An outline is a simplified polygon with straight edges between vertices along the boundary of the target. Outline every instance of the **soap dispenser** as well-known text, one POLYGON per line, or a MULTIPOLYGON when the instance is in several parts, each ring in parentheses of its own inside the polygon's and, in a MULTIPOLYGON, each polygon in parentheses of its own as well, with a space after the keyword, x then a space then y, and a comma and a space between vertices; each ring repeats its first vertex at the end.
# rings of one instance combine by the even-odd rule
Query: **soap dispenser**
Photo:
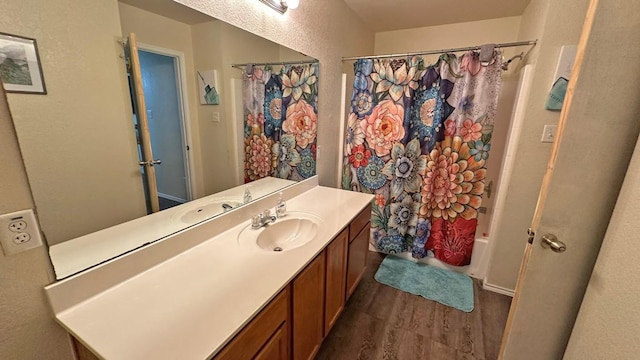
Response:
POLYGON ((252 199, 252 195, 249 188, 249 186, 248 184, 245 188, 243 198, 243 203, 245 203, 245 204, 251 201, 252 199))
POLYGON ((276 205, 276 214, 277 218, 280 218, 286 216, 286 204, 284 200, 283 199, 283 194, 281 191, 279 194, 279 198, 276 205))

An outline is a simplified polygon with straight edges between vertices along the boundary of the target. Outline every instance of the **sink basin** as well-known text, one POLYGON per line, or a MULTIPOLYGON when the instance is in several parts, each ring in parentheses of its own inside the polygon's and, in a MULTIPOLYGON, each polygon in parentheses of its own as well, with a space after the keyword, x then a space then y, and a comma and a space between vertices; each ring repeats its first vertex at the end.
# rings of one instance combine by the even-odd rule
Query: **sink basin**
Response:
POLYGON ((286 217, 279 219, 274 223, 269 224, 257 230, 248 226, 239 234, 239 244, 254 244, 263 250, 276 252, 287 251, 300 247, 316 239, 321 222, 320 218, 312 214, 297 212, 289 212, 286 217))
POLYGON ((223 200, 217 200, 212 202, 195 207, 190 208, 180 216, 180 220, 185 223, 190 224, 194 224, 205 220, 211 218, 211 217, 225 212, 237 207, 243 204, 237 201, 223 200))

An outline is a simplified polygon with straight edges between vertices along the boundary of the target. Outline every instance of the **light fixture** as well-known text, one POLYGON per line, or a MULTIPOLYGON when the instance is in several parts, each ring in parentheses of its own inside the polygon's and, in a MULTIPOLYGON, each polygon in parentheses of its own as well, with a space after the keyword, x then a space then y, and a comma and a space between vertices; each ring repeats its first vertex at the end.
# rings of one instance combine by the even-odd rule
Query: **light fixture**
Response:
POLYGON ((299 4, 299 0, 259 0, 263 3, 282 14, 283 14, 289 9, 295 9, 297 8, 299 4))
POLYGON ((294 9, 298 8, 300 0, 287 0, 285 1, 281 1, 283 2, 287 5, 289 9, 294 9))

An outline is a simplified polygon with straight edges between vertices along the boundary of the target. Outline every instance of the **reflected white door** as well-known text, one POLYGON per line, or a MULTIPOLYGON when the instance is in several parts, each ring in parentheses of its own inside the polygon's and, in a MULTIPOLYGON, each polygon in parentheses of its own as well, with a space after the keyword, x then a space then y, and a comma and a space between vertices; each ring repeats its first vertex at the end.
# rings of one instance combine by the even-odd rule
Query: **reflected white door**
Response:
POLYGON ((558 127, 558 132, 540 193, 538 204, 531 226, 536 234, 532 244, 527 245, 501 349, 500 358, 521 360, 558 359, 562 358, 609 221, 640 128, 638 119, 640 91, 640 35, 636 25, 640 23, 639 0, 592 0, 586 19, 570 84, 558 127), (541 238, 547 234, 553 234, 568 247, 562 254, 541 247, 541 238))
POLYGON ((139 49, 139 54, 149 130, 152 150, 155 157, 163 161, 155 167, 158 195, 161 201, 160 209, 173 205, 184 203, 191 199, 189 185, 188 162, 186 158, 181 112, 181 100, 178 83, 179 75, 178 59, 174 57, 139 49))

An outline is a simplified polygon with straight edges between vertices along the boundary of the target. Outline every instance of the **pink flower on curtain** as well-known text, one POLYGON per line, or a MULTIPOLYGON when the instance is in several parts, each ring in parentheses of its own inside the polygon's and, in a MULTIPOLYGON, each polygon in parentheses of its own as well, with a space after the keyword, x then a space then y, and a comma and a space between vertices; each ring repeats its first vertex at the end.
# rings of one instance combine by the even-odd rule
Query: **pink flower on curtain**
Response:
POLYGON ((422 205, 420 209, 420 216, 439 218, 452 220, 459 216, 465 219, 471 219, 477 217, 477 209, 481 203, 481 196, 484 191, 484 180, 486 176, 485 160, 476 161, 471 155, 469 146, 459 136, 452 138, 447 137, 434 148, 427 156, 427 165, 423 175, 424 179, 421 193, 422 197, 422 205))
POLYGON ((312 106, 302 99, 287 108, 286 115, 286 119, 282 125, 282 129, 286 132, 293 134, 295 137, 297 145, 304 149, 311 143, 315 141, 317 134, 317 117, 312 106))
POLYGON ((371 155, 370 150, 365 148, 366 147, 362 144, 352 149, 352 153, 349 157, 349 161, 356 169, 362 166, 366 166, 371 155))
POLYGON ((378 207, 382 208, 385 206, 386 202, 386 200, 383 194, 376 194, 375 197, 375 202, 378 207))
POLYGON ((477 219, 468 220, 457 217, 454 221, 448 221, 441 218, 433 219, 430 235, 425 247, 428 250, 432 250, 435 257, 444 261, 449 264, 457 266, 462 266, 470 264, 477 222, 477 219))
POLYGON ((465 119, 460 130, 460 134, 465 142, 475 141, 480 139, 482 136, 482 124, 477 123, 470 119, 465 119))
POLYGON ((359 123, 365 134, 366 141, 370 148, 374 149, 377 156, 388 155, 394 143, 402 139, 405 135, 405 131, 403 126, 404 112, 404 108, 390 100, 384 100, 374 107, 371 114, 367 116, 359 123))
POLYGON ((451 119, 447 119, 444 124, 445 126, 445 136, 452 137, 454 136, 457 130, 457 126, 455 120, 451 119))
POLYGON ((479 57, 479 53, 475 52, 466 52, 462 57, 460 65, 460 70, 469 72, 473 76, 475 76, 481 71, 482 67, 479 57))
POLYGON ((273 167, 272 158, 272 140, 267 138, 263 133, 259 135, 253 135, 245 139, 245 180, 253 181, 270 175, 273 167))

